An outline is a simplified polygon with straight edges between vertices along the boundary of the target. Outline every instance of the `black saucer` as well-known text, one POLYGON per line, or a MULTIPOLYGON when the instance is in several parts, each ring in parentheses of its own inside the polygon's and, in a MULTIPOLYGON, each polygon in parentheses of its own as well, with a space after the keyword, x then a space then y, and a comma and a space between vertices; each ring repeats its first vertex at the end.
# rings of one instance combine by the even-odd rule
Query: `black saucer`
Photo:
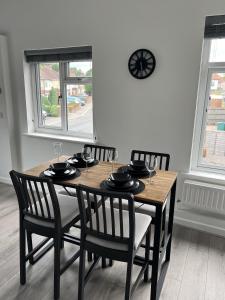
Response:
MULTIPOLYGON (((65 162, 67 162, 72 166, 78 168, 86 168, 86 163, 85 161, 81 159, 77 159, 76 157, 72 157, 70 158, 65 162)), ((97 165, 99 162, 100 161, 94 159, 92 160, 88 162, 87 161, 87 166, 90 167, 97 165)))
POLYGON ((129 165, 125 165, 127 166, 123 166, 119 168, 118 169, 119 172, 126 173, 130 174, 133 178, 147 178, 152 177, 156 175, 156 171, 153 170, 149 171, 147 169, 139 170, 135 170, 129 165))
POLYGON ((118 184, 111 179, 110 178, 106 180, 106 181, 108 185, 109 186, 113 188, 125 189, 129 188, 128 189, 134 186, 135 182, 136 181, 132 180, 126 182, 122 184, 118 184))
POLYGON ((100 187, 106 190, 110 191, 125 192, 135 194, 141 193, 145 188, 145 184, 143 182, 138 180, 134 180, 134 182, 133 186, 126 188, 121 188, 121 186, 116 186, 112 187, 112 186, 108 184, 108 180, 105 180, 101 182, 100 187))
POLYGON ((45 171, 41 172, 40 176, 41 176, 53 179, 54 180, 65 180, 74 178, 80 176, 80 170, 71 166, 68 168, 63 172, 58 173, 54 172, 51 168, 46 169, 45 171))

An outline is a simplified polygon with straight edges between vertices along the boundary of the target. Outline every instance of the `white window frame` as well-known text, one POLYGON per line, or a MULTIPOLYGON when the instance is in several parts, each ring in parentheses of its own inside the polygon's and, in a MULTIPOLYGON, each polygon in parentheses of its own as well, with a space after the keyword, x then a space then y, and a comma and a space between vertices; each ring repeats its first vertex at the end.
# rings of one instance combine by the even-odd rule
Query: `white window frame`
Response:
MULTIPOLYGON (((83 84, 88 83, 93 85, 93 77, 85 76, 87 77, 68 77, 69 72, 68 67, 70 62, 73 62, 74 60, 70 61, 54 61, 59 64, 59 73, 60 89, 62 97, 61 100, 61 127, 54 127, 43 126, 41 123, 41 106, 40 89, 39 64, 42 62, 34 63, 30 63, 31 72, 32 76, 32 94, 33 101, 34 131, 38 133, 49 134, 60 136, 65 136, 83 139, 87 139, 89 141, 95 141, 94 114, 93 88, 92 91, 92 103, 93 107, 92 111, 93 129, 93 134, 86 134, 82 132, 68 130, 67 111, 67 98, 66 84, 83 84)), ((48 63, 47 61, 42 63, 48 63)), ((51 61, 50 61, 50 63, 55 63, 51 61)))
POLYGON ((210 173, 214 173, 225 174, 225 167, 215 167, 211 165, 206 165, 201 162, 201 155, 204 138, 205 129, 209 96, 211 80, 211 76, 213 72, 225 72, 225 62, 209 62, 210 51, 211 45, 211 39, 204 39, 203 44, 202 51, 202 55, 199 79, 199 83, 198 88, 196 110, 195 117, 193 138, 191 158, 190 171, 197 171, 210 173))

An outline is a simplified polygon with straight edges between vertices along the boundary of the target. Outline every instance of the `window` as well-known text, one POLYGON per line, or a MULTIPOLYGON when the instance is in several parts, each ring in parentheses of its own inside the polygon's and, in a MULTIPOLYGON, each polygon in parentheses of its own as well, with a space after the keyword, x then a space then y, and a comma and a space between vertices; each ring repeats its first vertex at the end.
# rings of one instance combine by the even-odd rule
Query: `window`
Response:
POLYGON ((198 100, 196 112, 195 125, 192 154, 192 169, 225 173, 225 16, 212 16, 210 17, 206 17, 205 36, 203 46, 202 58, 198 94, 198 100))
POLYGON ((35 50, 25 51, 26 60, 30 64, 33 76, 34 94, 34 115, 35 131, 55 134, 76 136, 75 137, 93 139, 93 108, 92 85, 92 59, 91 46, 83 47, 60 49, 35 50))

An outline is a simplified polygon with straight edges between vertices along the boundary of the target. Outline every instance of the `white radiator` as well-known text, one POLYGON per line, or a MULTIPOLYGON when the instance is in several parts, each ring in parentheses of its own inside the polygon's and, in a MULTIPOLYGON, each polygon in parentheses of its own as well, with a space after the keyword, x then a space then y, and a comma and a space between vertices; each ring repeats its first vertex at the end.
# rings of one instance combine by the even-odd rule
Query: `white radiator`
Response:
POLYGON ((189 206, 194 207, 212 212, 220 213, 225 214, 225 186, 208 183, 201 182, 192 180, 185 180, 183 186, 181 203, 189 206))

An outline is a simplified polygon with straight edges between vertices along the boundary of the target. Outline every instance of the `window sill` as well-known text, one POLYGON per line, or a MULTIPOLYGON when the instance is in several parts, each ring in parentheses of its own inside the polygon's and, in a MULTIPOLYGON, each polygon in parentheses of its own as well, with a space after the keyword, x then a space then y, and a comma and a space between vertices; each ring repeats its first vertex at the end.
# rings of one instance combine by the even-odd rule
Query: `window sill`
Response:
POLYGON ((198 171, 197 171, 192 170, 187 173, 182 173, 187 177, 191 177, 189 178, 205 181, 215 183, 219 183, 224 184, 225 182, 225 174, 211 173, 210 172, 198 171))
POLYGON ((50 134, 42 133, 33 132, 29 133, 24 133, 23 135, 25 136, 37 138, 41 138, 45 139, 56 140, 67 142, 78 143, 83 143, 81 144, 88 143, 94 144, 97 142, 92 139, 85 138, 81 138, 70 136, 60 135, 50 134))

